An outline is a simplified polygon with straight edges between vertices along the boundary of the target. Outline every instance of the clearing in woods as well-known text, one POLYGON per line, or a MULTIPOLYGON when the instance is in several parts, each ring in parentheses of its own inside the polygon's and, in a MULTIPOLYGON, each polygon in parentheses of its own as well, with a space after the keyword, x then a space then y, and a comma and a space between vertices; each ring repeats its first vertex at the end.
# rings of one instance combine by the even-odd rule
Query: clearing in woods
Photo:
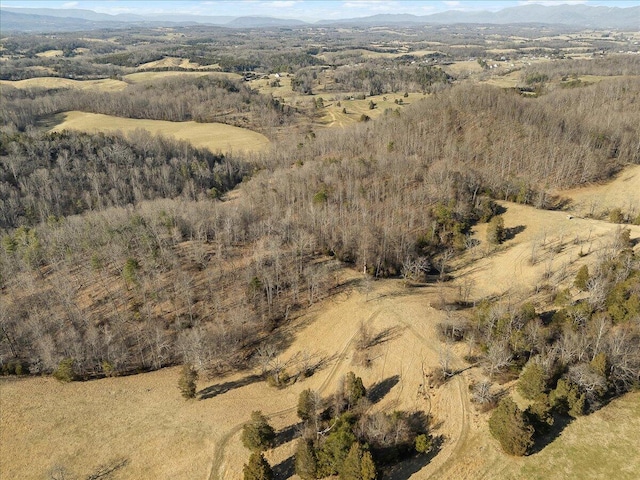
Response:
POLYGON ((220 77, 235 80, 242 78, 239 74, 224 72, 210 71, 198 71, 194 72, 182 71, 161 71, 159 72, 151 71, 139 72, 129 74, 122 77, 125 82, 134 84, 141 83, 148 83, 172 77, 183 76, 197 77, 208 76, 220 77))
POLYGON ((93 90, 110 92, 123 90, 129 85, 121 80, 111 79, 87 80, 75 80, 57 77, 37 77, 16 81, 0 80, 0 85, 10 86, 21 89, 39 88, 48 89, 70 88, 84 90, 93 90))
POLYGON ((208 149, 214 152, 220 152, 229 153, 241 151, 249 152, 262 150, 268 147, 269 141, 264 135, 250 130, 220 123, 174 122, 155 120, 122 118, 113 116, 74 111, 64 113, 64 121, 55 127, 51 131, 75 130, 92 133, 97 132, 111 132, 120 131, 125 133, 140 129, 146 130, 155 135, 160 135, 190 142, 194 146, 208 149))

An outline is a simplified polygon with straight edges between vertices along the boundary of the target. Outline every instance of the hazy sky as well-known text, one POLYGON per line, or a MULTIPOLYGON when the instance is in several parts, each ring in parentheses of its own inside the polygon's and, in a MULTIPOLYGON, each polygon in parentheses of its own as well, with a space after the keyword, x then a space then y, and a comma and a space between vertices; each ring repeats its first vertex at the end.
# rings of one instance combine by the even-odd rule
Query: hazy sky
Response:
POLYGON ((200 15, 218 15, 241 16, 253 15, 286 18, 297 18, 309 20, 357 17, 385 13, 409 13, 417 15, 425 15, 453 9, 468 10, 499 10, 503 8, 532 3, 549 5, 568 4, 580 4, 625 7, 640 5, 640 0, 446 0, 284 0, 113 0, 0 0, 0 5, 8 7, 25 7, 72 8, 87 9, 109 14, 126 13, 144 14, 149 13, 184 13, 200 15))

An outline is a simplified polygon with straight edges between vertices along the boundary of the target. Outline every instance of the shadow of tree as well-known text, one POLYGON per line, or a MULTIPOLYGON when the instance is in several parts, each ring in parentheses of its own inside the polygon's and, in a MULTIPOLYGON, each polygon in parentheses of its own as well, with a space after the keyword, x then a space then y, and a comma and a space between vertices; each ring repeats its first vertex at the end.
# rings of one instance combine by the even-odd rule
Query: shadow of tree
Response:
POLYGON ((225 382, 207 387, 198 392, 201 400, 209 399, 228 392, 237 388, 240 388, 262 380, 262 376, 253 374, 235 381, 225 382))
POLYGON ((274 473, 274 479, 278 480, 291 478, 295 473, 295 459, 293 455, 284 460, 278 464, 272 467, 273 475, 274 473))
POLYGON ((526 229, 526 225, 518 225, 518 226, 506 228, 504 230, 504 239, 505 241, 513 239, 518 234, 522 232, 526 229))
POLYGON ((330 356, 315 354, 309 356, 309 362, 300 369, 300 373, 302 374, 303 378, 307 378, 313 376, 317 372, 323 369, 327 366, 334 360, 338 357, 336 354, 330 356))
POLYGON ((379 345, 397 338, 401 335, 404 330, 404 328, 400 326, 394 326, 383 330, 377 333, 369 339, 366 343, 365 348, 370 348, 379 345))
POLYGON ((278 432, 277 432, 275 440, 275 447, 277 447, 290 442, 299 436, 304 424, 303 422, 299 422, 291 425, 278 432))
POLYGON ((427 453, 421 454, 416 454, 409 458, 401 462, 387 468, 384 468, 382 473, 385 479, 394 480, 406 480, 430 463, 433 458, 439 453, 444 443, 444 436, 440 435, 432 438, 432 447, 427 453))
POLYGON ((548 445, 552 443, 573 420, 571 417, 563 415, 554 415, 554 423, 544 435, 536 436, 534 440, 534 444, 527 455, 538 453, 544 449, 548 445))
POLYGON ((398 384, 400 377, 399 375, 394 375, 383 380, 377 383, 370 387, 367 395, 368 399, 374 404, 382 400, 396 384, 398 384))

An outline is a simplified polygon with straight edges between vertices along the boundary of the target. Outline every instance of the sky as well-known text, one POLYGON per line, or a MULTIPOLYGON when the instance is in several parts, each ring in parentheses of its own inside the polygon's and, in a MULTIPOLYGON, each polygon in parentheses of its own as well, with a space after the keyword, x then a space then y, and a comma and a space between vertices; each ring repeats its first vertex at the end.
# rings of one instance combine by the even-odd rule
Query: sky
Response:
POLYGON ((416 15, 426 15, 449 10, 495 10, 533 3, 547 5, 570 4, 602 5, 620 7, 628 7, 640 5, 640 0, 72 0, 0 0, 0 6, 13 7, 71 9, 84 9, 111 14, 129 13, 142 15, 155 13, 168 14, 175 13, 220 16, 270 16, 280 18, 295 18, 307 20, 350 18, 388 13, 408 13, 416 15))

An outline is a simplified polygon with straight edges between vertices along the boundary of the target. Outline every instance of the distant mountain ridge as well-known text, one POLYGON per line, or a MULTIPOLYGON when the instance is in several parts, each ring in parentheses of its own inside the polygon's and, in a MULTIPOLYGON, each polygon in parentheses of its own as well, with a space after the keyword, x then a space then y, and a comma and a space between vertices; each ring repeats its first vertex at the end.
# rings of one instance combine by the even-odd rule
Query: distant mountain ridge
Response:
POLYGON ((355 18, 335 20, 322 20, 312 23, 296 19, 255 16, 234 17, 230 16, 205 16, 185 14, 157 14, 141 15, 123 14, 111 15, 84 9, 16 8, 0 7, 0 28, 1 32, 44 32, 86 30, 102 28, 126 28, 134 25, 162 25, 175 26, 185 24, 203 24, 237 28, 289 27, 329 25, 370 26, 432 24, 455 24, 466 23, 489 24, 552 24, 576 27, 614 29, 640 29, 640 6, 620 8, 616 7, 577 5, 560 5, 548 6, 534 4, 505 8, 496 12, 484 11, 467 11, 451 10, 435 14, 420 16, 409 14, 382 14, 355 18))

